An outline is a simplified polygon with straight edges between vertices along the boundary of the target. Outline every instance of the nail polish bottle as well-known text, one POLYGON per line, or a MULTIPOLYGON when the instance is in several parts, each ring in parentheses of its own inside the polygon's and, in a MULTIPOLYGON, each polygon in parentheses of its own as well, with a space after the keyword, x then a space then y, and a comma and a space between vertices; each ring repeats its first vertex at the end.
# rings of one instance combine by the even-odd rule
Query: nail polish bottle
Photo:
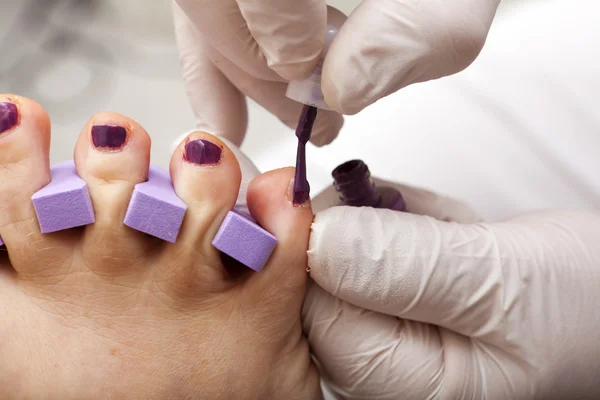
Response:
POLYGON ((403 196, 396 188, 383 186, 377 188, 372 179, 368 166, 361 160, 350 160, 340 165, 333 170, 332 174, 334 181, 334 188, 338 192, 341 205, 361 207, 385 208, 393 210, 407 212, 406 205, 403 196))

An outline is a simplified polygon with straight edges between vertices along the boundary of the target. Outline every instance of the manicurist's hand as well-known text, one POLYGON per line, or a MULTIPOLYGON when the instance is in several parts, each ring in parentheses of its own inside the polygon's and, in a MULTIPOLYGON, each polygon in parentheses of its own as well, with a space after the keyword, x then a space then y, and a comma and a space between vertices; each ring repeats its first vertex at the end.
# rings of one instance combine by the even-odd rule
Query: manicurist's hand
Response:
MULTIPOLYGON (((527 214, 499 223, 485 224, 459 203, 418 190, 400 186, 412 214, 371 208, 335 207, 317 212, 311 233, 309 261, 313 283, 306 298, 303 313, 305 331, 327 385, 342 399, 354 399, 595 399, 600 397, 600 240, 600 215, 570 211, 550 211, 527 214), (440 221, 449 218, 457 222, 440 221)), ((328 203, 317 198, 313 204, 328 203)), ((334 196, 332 189, 322 196, 334 196)))
POLYGON ((326 145, 335 138, 343 124, 342 114, 354 114, 380 99, 408 85, 456 73, 467 67, 480 53, 500 0, 460 0, 449 3, 436 0, 364 0, 348 17, 326 5, 326 0, 177 0, 174 4, 175 25, 185 82, 199 126, 227 137, 239 146, 244 136, 247 122, 246 95, 256 101, 292 128, 296 126, 302 105, 285 97, 287 82, 307 77, 315 67, 323 50, 327 22, 342 27, 328 52, 323 68, 322 86, 326 102, 334 111, 320 111, 311 140, 316 145, 326 145))

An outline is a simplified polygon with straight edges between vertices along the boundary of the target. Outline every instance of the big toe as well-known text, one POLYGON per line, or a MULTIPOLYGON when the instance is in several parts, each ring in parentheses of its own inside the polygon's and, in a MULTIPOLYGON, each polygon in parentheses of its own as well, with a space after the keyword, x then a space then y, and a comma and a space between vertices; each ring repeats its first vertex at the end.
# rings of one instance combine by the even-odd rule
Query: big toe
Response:
POLYGON ((252 275, 245 284, 242 300, 246 307, 246 311, 256 316, 256 324, 255 329, 278 345, 276 350, 283 355, 279 361, 280 367, 296 371, 304 377, 305 386, 297 389, 303 399, 319 397, 310 389, 318 386, 319 377, 311 361, 308 345, 303 335, 300 321, 301 311, 307 283, 307 249, 313 214, 309 200, 304 204, 298 206, 293 204, 293 181, 295 169, 285 168, 266 173, 254 179, 248 188, 248 205, 253 217, 266 229, 278 238, 278 243, 268 262, 260 273, 252 275))
POLYGON ((248 283, 252 293, 262 293, 255 298, 270 299, 271 307, 275 306, 280 307, 295 318, 296 314, 289 311, 300 311, 307 278, 307 253, 310 228, 313 218, 310 200, 301 205, 294 205, 292 201, 293 197, 294 168, 285 168, 266 173, 255 178, 251 183, 248 189, 248 206, 253 216, 260 225, 277 237, 278 243, 271 257, 261 273, 252 276, 248 283))

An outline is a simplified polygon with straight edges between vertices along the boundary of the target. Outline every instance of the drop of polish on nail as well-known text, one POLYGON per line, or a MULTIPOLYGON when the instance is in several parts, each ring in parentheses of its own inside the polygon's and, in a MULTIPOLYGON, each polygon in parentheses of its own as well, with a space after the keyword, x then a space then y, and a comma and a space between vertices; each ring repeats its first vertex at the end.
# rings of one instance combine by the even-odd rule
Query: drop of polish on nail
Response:
POLYGON ((215 144, 206 140, 201 139, 189 141, 185 146, 184 159, 188 162, 201 165, 217 164, 221 157, 222 149, 215 144))
POLYGON ((125 128, 117 125, 97 125, 92 127, 91 132, 93 145, 97 148, 106 148, 117 149, 122 147, 126 140, 127 136, 127 132, 125 128))
POLYGON ((306 180, 294 185, 293 205, 301 205, 305 203, 309 199, 310 193, 310 184, 306 180))
POLYGON ((11 129, 17 125, 19 121, 19 115, 17 107, 15 104, 8 102, 0 102, 0 134, 11 129))

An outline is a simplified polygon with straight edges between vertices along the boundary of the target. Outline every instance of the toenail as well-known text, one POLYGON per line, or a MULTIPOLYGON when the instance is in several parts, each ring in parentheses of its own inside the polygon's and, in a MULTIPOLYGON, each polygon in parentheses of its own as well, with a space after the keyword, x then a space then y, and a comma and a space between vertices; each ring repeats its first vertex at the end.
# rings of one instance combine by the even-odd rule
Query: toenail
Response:
POLYGON ((96 125, 91 128, 92 141, 95 148, 102 149, 107 149, 114 150, 121 149, 125 144, 127 137, 127 131, 124 127, 116 125, 96 125))
POLYGON ((213 143, 203 139, 189 141, 185 146, 184 157, 185 161, 200 165, 204 165, 217 164, 221 158, 222 148, 213 143))
POLYGON ((289 184, 287 191, 287 198, 290 203, 295 207, 308 207, 311 203, 309 194, 310 188, 308 181, 305 181, 305 185, 301 188, 305 189, 305 193, 298 193, 295 189, 295 178, 292 178, 289 184))
POLYGON ((19 121, 19 114, 17 106, 15 104, 8 102, 0 102, 0 134, 5 132, 11 129, 17 125, 19 121))

